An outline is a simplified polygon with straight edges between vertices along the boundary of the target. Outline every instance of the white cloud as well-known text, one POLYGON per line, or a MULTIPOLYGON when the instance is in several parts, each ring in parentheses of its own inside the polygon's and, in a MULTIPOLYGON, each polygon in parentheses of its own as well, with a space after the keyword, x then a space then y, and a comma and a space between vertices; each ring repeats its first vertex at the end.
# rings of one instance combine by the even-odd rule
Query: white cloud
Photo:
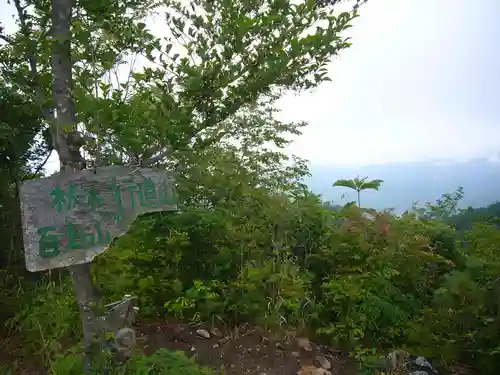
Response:
POLYGON ((443 158, 459 160, 497 155, 500 148, 500 108, 492 103, 498 97, 500 84, 499 74, 493 69, 500 61, 497 39, 500 34, 500 27, 493 23, 492 11, 493 1, 486 0, 475 2, 473 7, 466 0, 376 0, 368 3, 350 31, 353 45, 350 49, 342 52, 340 58, 331 64, 330 75, 333 81, 309 93, 298 96, 289 95, 281 101, 282 119, 308 121, 310 125, 291 147, 290 151, 318 164, 358 165, 443 158))

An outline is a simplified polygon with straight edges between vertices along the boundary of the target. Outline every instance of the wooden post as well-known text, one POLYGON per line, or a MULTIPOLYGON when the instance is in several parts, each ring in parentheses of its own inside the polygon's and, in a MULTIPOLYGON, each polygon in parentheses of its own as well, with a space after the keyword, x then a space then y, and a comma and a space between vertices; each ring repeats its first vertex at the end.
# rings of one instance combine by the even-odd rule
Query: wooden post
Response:
MULTIPOLYGON (((98 167, 93 171, 85 170, 85 161, 79 151, 85 140, 77 130, 75 103, 72 95, 71 20, 74 0, 52 0, 52 46, 53 100, 55 108, 54 122, 50 124, 54 150, 58 152, 62 173, 42 179, 25 181, 21 187, 21 198, 26 266, 31 272, 68 266, 81 314, 85 348, 84 372, 90 375, 93 356, 104 349, 106 328, 110 328, 122 337, 120 349, 125 349, 132 341, 124 336, 134 331, 120 327, 129 325, 134 313, 129 312, 136 299, 127 297, 109 311, 103 306, 100 294, 93 283, 91 272, 93 258, 105 250, 113 238, 123 235, 138 215, 150 212, 177 210, 175 187, 169 173, 146 168, 131 169, 121 166, 98 167), (75 198, 73 189, 80 189, 80 193, 87 194, 87 206, 81 208, 80 201, 68 202, 67 189, 72 189, 71 197, 75 198), (76 240, 78 228, 83 229, 85 234, 83 242, 76 240), (54 211, 54 199, 57 195, 58 208, 54 211), (70 238, 65 244, 61 243, 61 238, 70 238)), ((146 163, 147 166, 164 156, 160 155, 146 163)))
MULTIPOLYGON (((56 110, 55 124, 51 124, 52 136, 55 148, 58 153, 62 170, 78 170, 85 167, 85 162, 80 153, 80 148, 83 144, 83 139, 77 131, 75 104, 72 93, 71 28, 71 23, 74 0, 52 0, 52 51, 53 99, 56 110)), ((90 374, 91 354, 95 345, 101 346, 104 344, 102 331, 100 327, 98 312, 102 305, 101 300, 96 293, 96 289, 93 283, 91 272, 92 263, 69 266, 69 270, 73 283, 76 296, 81 314, 85 348, 84 371, 90 374)))

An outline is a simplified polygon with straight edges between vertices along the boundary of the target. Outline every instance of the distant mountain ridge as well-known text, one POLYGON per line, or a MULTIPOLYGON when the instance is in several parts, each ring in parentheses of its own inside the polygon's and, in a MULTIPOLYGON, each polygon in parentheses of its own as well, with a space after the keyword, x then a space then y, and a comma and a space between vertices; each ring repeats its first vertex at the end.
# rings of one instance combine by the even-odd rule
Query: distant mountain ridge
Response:
POLYGON ((408 163, 396 163, 368 166, 356 168, 310 165, 310 171, 312 176, 304 181, 314 193, 320 194, 324 200, 332 201, 336 204, 342 204, 355 199, 355 194, 347 188, 333 188, 332 183, 338 179, 348 179, 358 176, 385 180, 379 191, 368 191, 362 192, 361 200, 362 206, 379 209, 395 208, 398 213, 411 208, 413 200, 422 202, 438 200, 444 193, 453 192, 461 185, 464 189, 465 195, 461 206, 483 207, 500 200, 500 163, 482 159, 477 159, 466 162, 435 161, 408 163), (345 198, 341 199, 342 194, 345 194, 345 198))

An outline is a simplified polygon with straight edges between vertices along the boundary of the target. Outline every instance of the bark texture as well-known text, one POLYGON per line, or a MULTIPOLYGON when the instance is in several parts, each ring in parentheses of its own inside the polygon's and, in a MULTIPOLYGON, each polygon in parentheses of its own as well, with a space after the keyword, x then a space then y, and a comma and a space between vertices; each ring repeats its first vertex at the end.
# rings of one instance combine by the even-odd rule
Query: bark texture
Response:
MULTIPOLYGON (((72 90, 73 85, 72 78, 71 43, 71 23, 74 0, 52 0, 52 47, 53 99, 56 112, 55 124, 51 124, 53 145, 58 153, 62 169, 66 171, 79 170, 85 167, 85 162, 80 152, 80 148, 83 144, 83 138, 76 130, 76 113, 72 90)), ((92 278, 91 272, 92 262, 73 266, 68 268, 72 278, 81 315, 86 353, 85 360, 85 372, 90 374, 91 354, 96 350, 100 350, 104 342, 104 334, 100 326, 99 316, 103 313, 102 302, 97 293, 92 278)))

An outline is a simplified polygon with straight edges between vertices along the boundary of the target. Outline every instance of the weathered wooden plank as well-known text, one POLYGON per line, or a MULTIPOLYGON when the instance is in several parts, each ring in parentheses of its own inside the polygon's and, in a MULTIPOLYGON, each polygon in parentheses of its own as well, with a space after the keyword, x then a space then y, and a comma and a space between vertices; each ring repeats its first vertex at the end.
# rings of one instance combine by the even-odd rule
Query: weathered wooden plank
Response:
POLYGON ((63 172, 47 178, 25 181, 20 188, 23 230, 26 264, 27 269, 32 272, 91 262, 95 256, 105 251, 112 239, 125 234, 129 227, 139 214, 162 211, 172 211, 177 209, 175 187, 172 177, 165 171, 142 168, 134 171, 124 166, 109 166, 99 168, 95 171, 85 170, 67 173, 63 172))

